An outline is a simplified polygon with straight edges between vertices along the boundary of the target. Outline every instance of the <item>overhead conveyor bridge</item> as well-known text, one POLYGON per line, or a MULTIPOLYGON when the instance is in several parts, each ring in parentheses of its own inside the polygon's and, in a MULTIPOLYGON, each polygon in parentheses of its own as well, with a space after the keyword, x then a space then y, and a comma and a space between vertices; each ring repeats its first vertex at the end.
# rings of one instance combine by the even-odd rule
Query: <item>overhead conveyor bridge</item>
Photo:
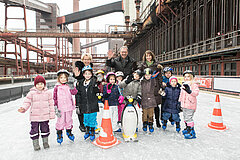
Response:
POLYGON ((57 18, 57 25, 61 25, 63 24, 65 25, 77 22, 84 20, 85 20, 99 16, 100 16, 116 12, 123 12, 123 5, 122 1, 117 1, 119 2, 116 2, 104 5, 89 9, 73 13, 60 17, 57 18))
POLYGON ((0 0, 0 2, 10 5, 21 5, 21 6, 25 5, 27 9, 32 10, 39 12, 49 13, 50 14, 52 13, 52 9, 51 6, 48 5, 40 1, 36 0, 0 0))

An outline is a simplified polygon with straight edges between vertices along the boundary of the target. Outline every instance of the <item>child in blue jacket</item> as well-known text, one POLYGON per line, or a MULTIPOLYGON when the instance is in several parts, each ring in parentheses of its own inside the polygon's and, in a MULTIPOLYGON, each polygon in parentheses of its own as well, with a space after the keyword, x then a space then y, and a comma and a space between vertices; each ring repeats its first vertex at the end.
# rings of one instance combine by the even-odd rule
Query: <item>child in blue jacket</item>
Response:
POLYGON ((178 81, 176 77, 172 76, 169 80, 170 83, 161 94, 165 100, 165 102, 163 105, 163 113, 162 117, 163 121, 162 120, 163 124, 162 128, 165 130, 167 126, 167 120, 171 117, 174 122, 176 122, 176 131, 179 132, 180 130, 180 119, 179 115, 180 109, 180 102, 178 102, 178 101, 180 94, 181 88, 180 90, 181 85, 177 83, 179 82, 178 81))

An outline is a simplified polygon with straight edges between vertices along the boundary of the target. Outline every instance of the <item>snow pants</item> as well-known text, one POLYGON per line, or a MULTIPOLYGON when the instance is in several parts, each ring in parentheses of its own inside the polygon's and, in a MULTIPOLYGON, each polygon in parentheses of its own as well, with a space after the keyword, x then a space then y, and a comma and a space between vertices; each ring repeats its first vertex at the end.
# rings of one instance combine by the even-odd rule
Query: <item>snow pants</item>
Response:
POLYGON ((67 129, 72 129, 73 125, 73 121, 72 116, 73 111, 69 111, 67 112, 63 112, 61 113, 61 117, 59 118, 57 118, 56 129, 57 130, 64 130, 64 128, 67 129))
POLYGON ((177 112, 176 114, 167 112, 163 112, 163 116, 162 119, 165 120, 169 120, 170 117, 172 117, 172 120, 176 122, 180 122, 181 121, 180 118, 179 114, 177 112))
POLYGON ((121 121, 122 112, 124 108, 125 104, 119 104, 118 107, 118 121, 121 121))
POLYGON ((143 114, 142 115, 142 121, 145 122, 152 122, 153 123, 154 108, 146 108, 142 110, 143 114))
POLYGON ((90 126, 88 127, 93 128, 97 127, 97 123, 98 125, 97 120, 97 112, 93 112, 95 113, 84 113, 84 123, 83 121, 85 127, 90 126))
POLYGON ((42 138, 47 137, 49 136, 50 132, 48 123, 50 122, 48 121, 44 121, 42 122, 31 122, 31 126, 30 137, 32 140, 39 139, 39 127, 41 131, 41 134, 42 138))
POLYGON ((193 117, 195 112, 195 110, 191 109, 183 108, 182 111, 183 109, 183 114, 184 120, 187 124, 187 126, 193 127, 194 125, 193 117))
POLYGON ((112 125, 112 127, 113 131, 117 131, 119 128, 118 123, 117 125, 118 119, 118 106, 109 106, 110 117, 112 125))

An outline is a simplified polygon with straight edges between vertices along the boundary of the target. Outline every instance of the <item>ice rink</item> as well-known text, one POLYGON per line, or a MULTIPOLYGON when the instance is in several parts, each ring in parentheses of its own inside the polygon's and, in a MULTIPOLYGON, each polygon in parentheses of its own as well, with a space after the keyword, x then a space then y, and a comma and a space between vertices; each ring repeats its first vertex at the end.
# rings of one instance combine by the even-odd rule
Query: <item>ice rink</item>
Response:
MULTIPOLYGON (((17 110, 23 102, 24 98, 0 105, 0 120, 2 124, 0 127, 0 152, 1 150, 0 159, 3 160, 49 160, 60 160, 82 160, 86 159, 97 160, 97 159, 104 160, 122 159, 124 160, 131 159, 144 160, 153 159, 186 160, 190 159, 205 160, 235 160, 240 159, 240 99, 228 97, 220 95, 220 100, 224 124, 230 129, 223 131, 218 131, 208 128, 207 125, 210 121, 216 95, 204 92, 200 92, 198 98, 198 106, 194 117, 195 123, 196 139, 188 140, 184 139, 183 134, 175 132, 175 127, 168 123, 166 131, 155 127, 155 132, 151 134, 144 133, 141 128, 138 134, 139 142, 128 143, 124 142, 120 133, 115 135, 122 143, 110 149, 104 150, 90 143, 90 140, 84 140, 83 135, 78 128, 79 124, 76 114, 73 114, 74 123, 73 132, 75 136, 75 142, 72 143, 67 137, 65 131, 63 136, 64 140, 61 146, 56 142, 55 120, 49 121, 51 132, 49 139, 50 149, 44 150, 42 146, 42 140, 40 139, 41 151, 33 151, 32 142, 29 136, 30 126, 29 115, 29 111, 24 114, 17 112, 17 110)), ((181 128, 185 127, 183 122, 182 113, 180 113, 182 121, 181 122, 181 128)))

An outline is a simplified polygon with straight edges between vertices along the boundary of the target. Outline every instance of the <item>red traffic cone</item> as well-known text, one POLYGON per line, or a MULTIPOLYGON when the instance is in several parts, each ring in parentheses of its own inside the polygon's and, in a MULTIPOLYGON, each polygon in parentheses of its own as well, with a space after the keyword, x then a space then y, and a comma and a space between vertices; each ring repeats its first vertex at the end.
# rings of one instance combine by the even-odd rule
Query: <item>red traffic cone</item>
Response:
POLYGON ((97 141, 91 142, 94 144, 104 149, 107 149, 116 145, 122 142, 118 140, 117 139, 117 138, 113 136, 113 132, 112 127, 110 116, 109 109, 108 100, 105 100, 104 107, 103 115, 102 120, 100 132, 100 136, 95 140, 97 141))
POLYGON ((220 130, 224 130, 228 129, 225 127, 227 126, 223 124, 223 120, 221 110, 219 95, 216 95, 215 105, 214 106, 213 113, 211 117, 211 121, 208 125, 208 127, 212 128, 213 129, 220 130))

